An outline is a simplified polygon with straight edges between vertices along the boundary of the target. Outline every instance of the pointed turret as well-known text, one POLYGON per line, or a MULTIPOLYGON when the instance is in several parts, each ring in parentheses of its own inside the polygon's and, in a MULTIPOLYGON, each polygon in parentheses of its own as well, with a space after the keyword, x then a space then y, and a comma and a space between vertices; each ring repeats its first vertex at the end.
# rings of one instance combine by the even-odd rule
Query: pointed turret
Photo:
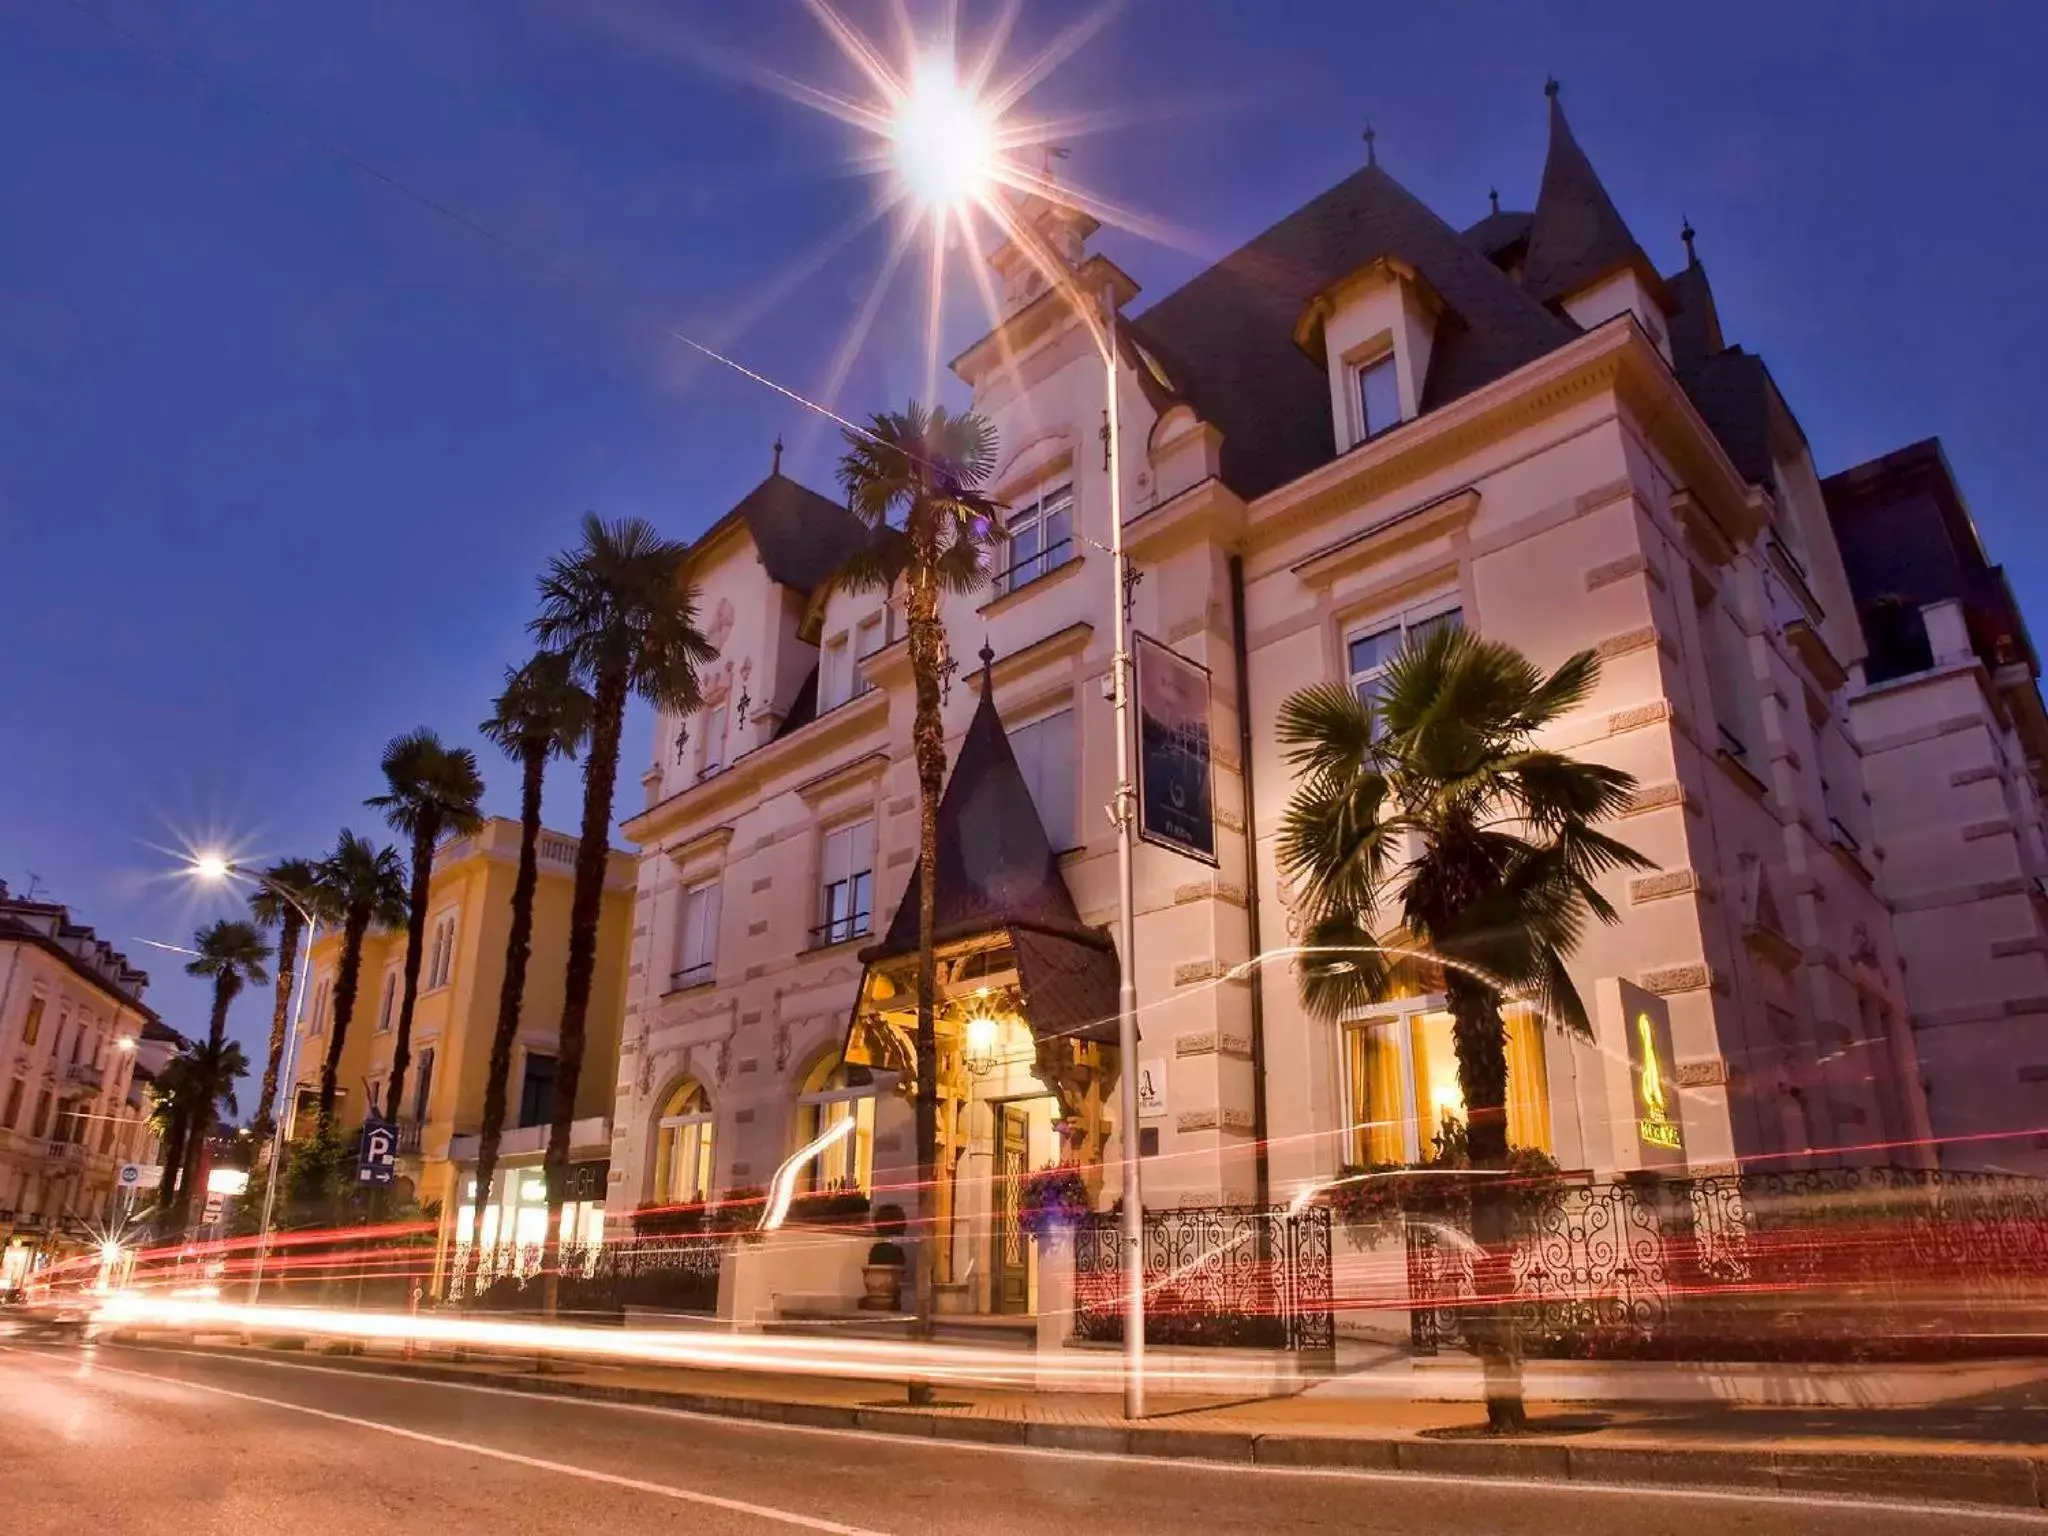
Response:
POLYGON ((1524 286, 1540 303, 1556 304, 1624 268, 1634 268, 1654 284, 1656 272, 1631 234, 1569 126, 1561 106, 1558 83, 1553 79, 1545 85, 1549 103, 1549 142, 1539 195, 1530 229, 1524 286))

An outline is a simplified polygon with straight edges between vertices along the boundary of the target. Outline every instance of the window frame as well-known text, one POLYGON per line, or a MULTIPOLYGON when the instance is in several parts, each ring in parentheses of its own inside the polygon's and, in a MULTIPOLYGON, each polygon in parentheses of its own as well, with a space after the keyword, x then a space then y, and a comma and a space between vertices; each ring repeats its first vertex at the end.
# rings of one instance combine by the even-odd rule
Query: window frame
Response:
POLYGON ((559 1055, 522 1046, 520 1068, 520 1092, 515 1111, 516 1117, 515 1129, 524 1129, 549 1123, 552 1119, 554 1094, 558 1083, 559 1055), (532 1082, 530 1067, 535 1060, 544 1060, 550 1063, 547 1094, 546 1113, 534 1119, 527 1118, 527 1095, 532 1082))
POLYGON ((1077 499, 1073 480, 1069 478, 1034 495, 1028 503, 1012 511, 1000 529, 1007 564, 993 575, 998 596, 1011 594, 1048 577, 1081 557, 1076 530, 1077 499), (1065 516, 1064 536, 1048 544, 1044 537, 1050 519, 1065 516), (1016 553, 1017 538, 1026 531, 1033 536, 1033 551, 1019 558, 1016 553))
MULTIPOLYGON (((1006 729, 1013 757, 1017 757, 1017 738, 1024 733, 1039 729, 1063 715, 1068 719, 1070 753, 1066 757, 1069 785, 1069 820, 1063 828, 1055 829, 1045 825, 1045 810, 1035 790, 1031 798, 1054 853, 1063 853, 1085 845, 1081 813, 1081 792, 1080 714, 1073 699, 1069 698, 1018 725, 1006 729)), ((1034 789, 1028 769, 1025 773, 1028 789, 1034 789)), ((1043 767, 1041 757, 1033 766, 1043 767)), ((1024 769, 1023 760, 1019 757, 1020 770, 1024 769)))
POLYGON ((459 931, 460 908, 453 907, 442 910, 434 916, 425 984, 421 989, 423 993, 438 990, 451 984, 454 957, 459 931))
POLYGON ((1355 442, 1361 444, 1371 441, 1403 424, 1406 420, 1400 396, 1400 384, 1396 348, 1390 346, 1362 357, 1350 364, 1352 409, 1354 416, 1355 442), (1380 375, 1382 369, 1391 382, 1393 393, 1393 420, 1375 427, 1368 405, 1367 380, 1380 375))
POLYGON ((393 1025, 398 999, 398 987, 400 973, 396 968, 387 967, 384 977, 384 983, 380 993, 378 1016, 375 1032, 379 1034, 389 1033, 393 1025))
POLYGON ((715 983, 719 930, 722 919, 722 879, 715 874, 685 884, 681 889, 674 968, 671 973, 669 990, 677 991, 715 983), (709 911, 708 932, 699 931, 701 958, 692 964, 691 925, 692 902, 699 897, 707 898, 705 904, 709 911))
POLYGON ((716 1114, 707 1089, 699 1078, 689 1077, 677 1083, 663 1099, 663 1105, 676 1101, 688 1089, 694 1089, 692 1101, 701 1107, 672 1113, 665 1110, 656 1117, 655 1132, 656 1175, 654 1181, 656 1202, 677 1205, 708 1203, 715 1191, 716 1167, 716 1114), (693 1129, 701 1131, 696 1139, 690 1191, 679 1195, 674 1190, 680 1151, 678 1133, 693 1129))
POLYGON ((715 776, 729 766, 726 754, 729 714, 727 701, 723 697, 716 702, 706 704, 700 714, 697 779, 702 781, 715 776))
MULTIPOLYGON (((842 1116, 854 1119, 854 1133, 819 1156, 807 1159, 798 1180, 798 1192, 811 1193, 830 1187, 824 1175, 829 1161, 845 1160, 849 1172, 844 1180, 865 1193, 872 1193, 874 1181, 874 1146, 879 1120, 879 1090, 872 1080, 862 1085, 843 1080, 839 1085, 800 1090, 795 1096, 795 1136, 792 1152, 817 1138, 842 1116)), ((852 1075, 842 1056, 833 1051, 818 1059, 799 1081, 803 1083, 852 1075)))
POLYGON ((816 887, 819 899, 815 911, 820 921, 810 931, 810 949, 821 949, 866 937, 873 931, 874 882, 879 826, 878 818, 871 812, 843 820, 820 830, 816 887), (832 878, 831 855, 835 839, 846 838, 849 843, 845 874, 836 880, 832 878), (850 844, 863 826, 868 832, 868 854, 865 868, 858 868, 850 844), (847 887, 845 915, 835 917, 831 892, 840 886, 847 887))
MULTIPOLYGON (((1341 632, 1342 659, 1347 684, 1354 698, 1361 698, 1361 685, 1383 678, 1389 664, 1412 644, 1415 633, 1455 613, 1458 629, 1468 628, 1462 592, 1453 589, 1366 619, 1348 620, 1341 632), (1364 642, 1398 631, 1401 640, 1383 661, 1362 669, 1354 665, 1354 647, 1364 642)), ((1382 728, 1375 693, 1373 697, 1375 739, 1382 728)))

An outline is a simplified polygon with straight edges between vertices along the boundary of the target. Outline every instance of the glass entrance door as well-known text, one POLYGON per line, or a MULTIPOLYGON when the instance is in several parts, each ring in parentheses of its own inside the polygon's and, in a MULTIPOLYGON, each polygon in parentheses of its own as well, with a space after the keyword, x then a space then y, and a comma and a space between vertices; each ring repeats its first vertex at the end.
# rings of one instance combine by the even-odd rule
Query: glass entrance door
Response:
POLYGON ((1030 1311, 1029 1262, 1030 1247, 1020 1221, 1021 1184, 1028 1170, 1029 1118, 1024 1103, 998 1103, 994 1166, 995 1230, 993 1236, 993 1310, 1001 1314, 1021 1314, 1030 1311))

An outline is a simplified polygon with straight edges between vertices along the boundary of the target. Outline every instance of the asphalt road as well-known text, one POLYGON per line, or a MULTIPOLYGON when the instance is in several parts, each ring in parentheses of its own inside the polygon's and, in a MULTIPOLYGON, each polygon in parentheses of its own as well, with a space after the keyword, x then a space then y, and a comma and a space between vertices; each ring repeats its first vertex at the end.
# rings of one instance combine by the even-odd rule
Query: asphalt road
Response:
POLYGON ((2038 1517, 1954 1508, 1842 1503, 1803 1497, 1626 1490, 1384 1474, 1345 1475, 1100 1457, 763 1425, 334 1371, 299 1362, 230 1359, 139 1348, 0 1342, 0 1527, 15 1533, 309 1532, 318 1536, 666 1530, 763 1536, 805 1531, 902 1536, 999 1532, 1225 1533, 1487 1533, 1491 1536, 1676 1536, 1740 1531, 1745 1536, 1952 1536, 2048 1528, 2038 1517))

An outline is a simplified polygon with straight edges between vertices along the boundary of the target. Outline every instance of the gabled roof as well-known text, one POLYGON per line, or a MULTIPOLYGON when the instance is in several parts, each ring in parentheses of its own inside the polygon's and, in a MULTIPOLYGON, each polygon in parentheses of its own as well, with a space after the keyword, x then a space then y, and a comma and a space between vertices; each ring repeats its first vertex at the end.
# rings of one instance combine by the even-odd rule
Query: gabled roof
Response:
POLYGON ((1425 411, 1468 393, 1570 340, 1572 329, 1533 300, 1474 246, 1377 165, 1370 164, 1294 212, 1136 317, 1134 334, 1162 359, 1172 380, 1204 418, 1223 431, 1222 476, 1241 496, 1256 497, 1332 459, 1336 450, 1326 371, 1302 353, 1292 341, 1295 323, 1311 299, 1382 256, 1396 257, 1416 269, 1444 303, 1421 401, 1425 411))
POLYGON ((807 595, 824 582, 867 540, 865 527, 847 508, 783 475, 778 468, 744 497, 722 522, 735 519, 745 522, 764 568, 773 581, 807 595))
MULTIPOLYGON (((985 650, 981 696, 938 807, 935 936, 950 939, 1006 927, 1022 926, 1107 949, 1108 939, 1081 921, 995 707, 989 669, 993 654, 985 650)), ((915 866, 884 938, 861 955, 869 963, 917 951, 921 862, 915 866)))
POLYGON ((1523 283, 1536 301, 1552 305, 1624 268, 1634 266, 1654 284, 1658 276, 1639 247, 1571 131, 1553 81, 1545 88, 1549 97, 1549 145, 1531 229, 1523 283))

